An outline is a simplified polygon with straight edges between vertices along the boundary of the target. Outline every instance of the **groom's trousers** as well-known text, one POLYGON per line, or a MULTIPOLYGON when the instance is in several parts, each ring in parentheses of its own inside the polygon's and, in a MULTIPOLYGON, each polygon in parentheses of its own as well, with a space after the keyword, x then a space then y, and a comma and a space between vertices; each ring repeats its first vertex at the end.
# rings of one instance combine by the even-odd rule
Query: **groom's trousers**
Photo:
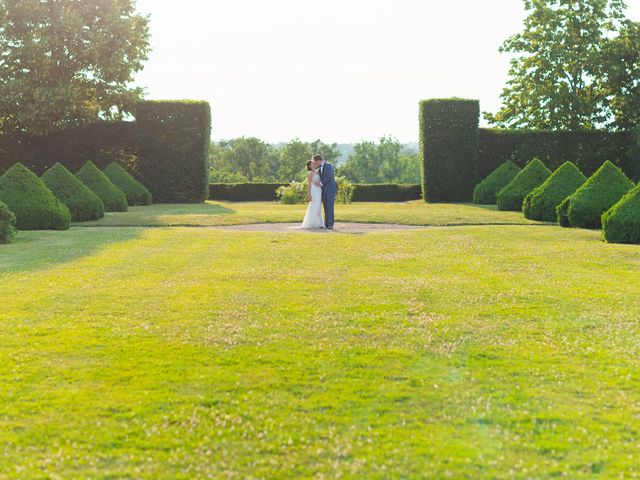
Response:
POLYGON ((329 190, 323 188, 322 193, 322 200, 324 211, 324 219, 326 228, 333 228, 334 224, 334 211, 335 197, 336 193, 333 189, 329 190))

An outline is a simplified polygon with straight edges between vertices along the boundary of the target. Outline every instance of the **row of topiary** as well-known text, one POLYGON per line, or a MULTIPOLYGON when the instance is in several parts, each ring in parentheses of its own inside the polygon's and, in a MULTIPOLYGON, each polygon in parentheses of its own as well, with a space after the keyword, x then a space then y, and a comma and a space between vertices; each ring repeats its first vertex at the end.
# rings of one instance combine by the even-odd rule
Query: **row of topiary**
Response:
POLYGON ((101 219, 106 212, 118 212, 127 211, 129 205, 149 205, 152 201, 151 193, 118 164, 114 162, 101 172, 90 160, 74 175, 58 162, 43 174, 40 178, 20 163, 16 164, 0 177, 0 243, 7 243, 17 230, 39 230, 43 229, 62 230, 68 229, 71 221, 86 221, 101 219))
POLYGON ((562 165, 553 173, 538 159, 534 159, 522 170, 510 161, 502 165, 476 186, 473 199, 474 203, 487 204, 496 204, 499 210, 522 210, 526 217, 533 220, 556 222, 565 227, 594 228, 603 228, 604 236, 607 241, 615 243, 640 243, 640 185, 636 186, 621 170, 608 160, 588 180, 574 164, 567 162, 562 165))

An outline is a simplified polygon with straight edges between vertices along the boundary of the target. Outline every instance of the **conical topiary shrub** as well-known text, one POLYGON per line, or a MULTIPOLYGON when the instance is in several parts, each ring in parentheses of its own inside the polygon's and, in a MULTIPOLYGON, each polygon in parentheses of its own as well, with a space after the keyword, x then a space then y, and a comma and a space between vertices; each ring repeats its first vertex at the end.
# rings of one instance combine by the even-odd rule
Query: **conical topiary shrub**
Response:
POLYGON ((104 171, 105 175, 110 179, 112 183, 125 193, 129 205, 150 205, 152 202, 152 195, 146 187, 139 182, 122 167, 117 162, 112 162, 104 171))
POLYGON ((613 207, 603 214, 601 218, 602 222, 605 240, 612 243, 627 243, 640 244, 640 184, 623 196, 613 207))
POLYGON ((473 193, 473 203, 478 204, 496 204, 496 194, 514 179, 521 169, 511 161, 507 161, 501 165, 496 169, 476 186, 473 193))
POLYGON ((634 185, 621 170, 609 161, 606 161, 599 170, 594 173, 588 180, 569 197, 566 205, 561 205, 559 214, 562 215, 562 209, 566 210, 566 216, 571 227, 592 228, 601 228, 601 215, 619 201, 625 193, 632 189, 634 185))
POLYGON ((65 230, 69 228, 71 216, 67 207, 58 200, 39 177, 19 162, 8 170, 0 179, 0 201, 4 202, 15 215, 16 219, 16 227, 20 230, 65 230))
POLYGON ((0 202, 0 244, 4 244, 9 243, 11 239, 15 233, 15 229, 16 219, 14 214, 9 209, 6 204, 0 202))
POLYGON ((77 172, 76 177, 81 181, 99 197, 103 202, 105 211, 110 212, 122 212, 127 211, 128 207, 126 196, 119 188, 114 185, 104 173, 97 168, 93 162, 89 161, 77 172))
POLYGON ((104 206, 102 200, 77 178, 65 167, 59 163, 57 163, 46 172, 41 178, 58 199, 68 207, 71 213, 72 220, 79 221, 97 220, 104 216, 104 206))
POLYGON ((526 218, 534 220, 553 222, 557 221, 557 216, 556 207, 566 198, 575 192, 587 179, 574 164, 570 162, 565 162, 544 182, 528 194, 523 201, 523 212, 526 218))
POLYGON ((533 158, 524 169, 515 176, 513 180, 498 192, 496 196, 497 204, 499 210, 521 211, 522 207, 522 203, 526 195, 545 181, 552 173, 538 158, 533 158))
POLYGON ((557 221, 560 226, 565 227, 571 227, 567 214, 570 201, 570 196, 564 199, 556 208, 557 221))

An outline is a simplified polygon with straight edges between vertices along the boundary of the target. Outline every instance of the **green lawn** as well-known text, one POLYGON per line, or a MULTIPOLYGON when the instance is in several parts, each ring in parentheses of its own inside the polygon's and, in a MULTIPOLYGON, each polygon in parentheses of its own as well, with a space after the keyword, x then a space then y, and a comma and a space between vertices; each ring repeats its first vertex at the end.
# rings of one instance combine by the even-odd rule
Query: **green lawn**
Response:
MULTIPOLYGON (((205 228, 75 227, 65 232, 21 232, 13 244, 0 247, 0 478, 478 478, 627 478, 640 474, 640 376, 640 246, 604 244, 600 232, 525 225, 478 226, 348 235, 224 231, 205 228)), ((369 204, 366 220, 395 221, 455 223, 472 211, 470 206, 405 204, 387 207, 369 204), (444 221, 450 211, 459 212, 452 222, 444 221)), ((260 205, 208 204, 197 208, 235 210, 209 219, 196 217, 196 224, 216 224, 222 217, 269 221, 300 211, 271 205, 261 214, 260 205)), ((160 224, 181 215, 193 216, 193 206, 155 206, 145 214, 137 209, 130 216, 160 224)), ((506 221, 504 213, 483 209, 487 215, 506 221)), ((347 212, 356 218, 357 205, 347 212)))

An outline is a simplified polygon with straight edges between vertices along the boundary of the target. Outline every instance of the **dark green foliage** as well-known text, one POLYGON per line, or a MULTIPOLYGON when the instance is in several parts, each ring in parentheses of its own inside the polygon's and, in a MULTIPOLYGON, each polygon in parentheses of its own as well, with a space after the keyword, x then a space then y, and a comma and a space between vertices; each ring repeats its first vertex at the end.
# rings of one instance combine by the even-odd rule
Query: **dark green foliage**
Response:
POLYGON ((527 194, 544 182, 552 173, 539 159, 534 158, 524 169, 515 176, 513 180, 497 193, 496 197, 498 209, 503 210, 520 211, 522 208, 522 203, 527 194))
MULTIPOLYGON (((254 201, 273 201, 277 200, 275 192, 279 187, 289 185, 280 183, 239 183, 237 184, 210 184, 210 200, 239 202, 254 201)), ((364 202, 402 202, 420 199, 422 191, 420 184, 354 184, 355 190, 351 201, 364 202)))
POLYGON ((15 216, 4 203, 0 202, 0 244, 4 244, 9 243, 11 239, 15 234, 15 230, 16 220, 15 216))
POLYGON ((601 216, 605 240, 614 243, 627 243, 640 244, 640 184, 628 192, 609 210, 601 216))
POLYGON ((523 201, 523 212, 526 218, 534 220, 553 222, 557 221, 557 216, 556 207, 565 199, 576 191, 587 179, 578 168, 570 162, 565 162, 543 183, 528 194, 523 201))
POLYGON ((152 202, 152 196, 148 189, 127 172, 124 168, 114 161, 103 171, 113 184, 125 193, 129 205, 150 205, 152 202))
POLYGON ((422 198, 422 189, 420 184, 354 184, 354 191, 352 201, 359 202, 404 202, 414 200, 418 200, 422 198))
POLYGON ((425 202, 467 201, 472 199, 473 191, 477 181, 479 101, 475 100, 455 99, 434 99, 420 102, 419 120, 420 124, 420 150, 423 167, 423 189, 425 202))
POLYGON ((71 213, 71 217, 73 221, 81 221, 96 220, 104 217, 104 205, 102 200, 60 163, 57 163, 42 176, 42 180, 58 199, 68 207, 71 213))
POLYGON ((0 179, 0 201, 4 202, 15 215, 16 219, 16 227, 20 230, 66 230, 70 227, 71 216, 68 208, 57 199, 40 178, 19 162, 8 170, 0 179))
POLYGON ((521 169, 509 160, 501 165, 483 180, 474 188, 473 197, 473 203, 480 204, 496 204, 496 194, 509 183, 510 183, 521 170, 521 169))
POLYGON ((43 136, 9 135, 0 135, 0 175, 14 164, 20 162, 35 173, 41 175, 56 163, 60 163, 72 172, 78 171, 90 157, 99 168, 103 168, 113 161, 125 164, 130 171, 137 171, 137 159, 135 155, 135 122, 99 122, 83 126, 66 128, 66 130, 43 136))
POLYGON ((140 173, 142 179, 153 195, 154 201, 159 202, 172 203, 176 202, 197 203, 204 201, 209 195, 208 181, 209 177, 208 152, 210 141, 211 119, 210 108, 208 102, 182 101, 156 101, 152 102, 140 102, 137 107, 137 148, 140 173))
POLYGON ((562 227, 571 227, 568 217, 568 210, 570 202, 570 196, 562 201, 556 208, 556 215, 558 224, 562 227))
POLYGON ((522 168, 532 158, 540 158, 550 169, 555 170, 566 161, 570 161, 580 169, 585 175, 590 176, 608 159, 612 159, 632 179, 640 179, 640 148, 633 149, 638 139, 635 132, 614 132, 598 130, 576 131, 544 131, 493 129, 481 129, 479 131, 479 157, 478 172, 481 179, 503 163, 510 160, 522 168))
POLYGON ((90 189, 102 200, 106 212, 123 212, 128 210, 128 205, 126 195, 119 188, 114 185, 104 173, 97 168, 93 162, 89 161, 77 172, 76 177, 86 185, 90 189))
POLYGON ((572 227, 591 228, 601 228, 601 215, 608 210, 622 198, 634 185, 624 174, 621 170, 610 162, 606 161, 599 170, 586 181, 574 194, 570 196, 567 208, 567 216, 569 223, 572 227))

